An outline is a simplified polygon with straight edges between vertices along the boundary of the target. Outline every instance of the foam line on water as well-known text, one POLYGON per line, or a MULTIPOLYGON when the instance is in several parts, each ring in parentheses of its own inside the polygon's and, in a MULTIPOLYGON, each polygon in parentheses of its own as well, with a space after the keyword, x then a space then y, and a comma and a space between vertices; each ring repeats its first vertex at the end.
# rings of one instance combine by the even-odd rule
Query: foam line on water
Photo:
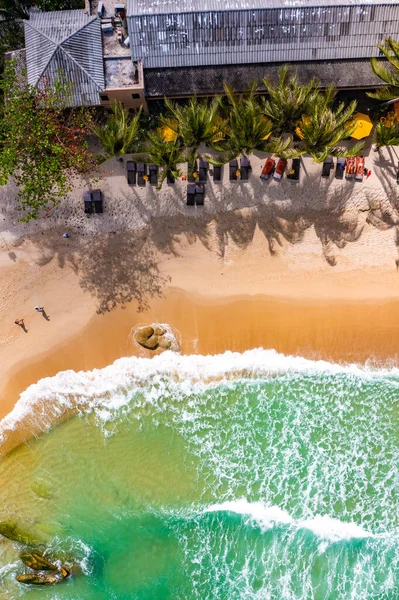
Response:
POLYGON ((345 522, 331 517, 327 515, 318 515, 309 519, 296 521, 290 516, 288 512, 276 506, 265 504, 261 502, 250 502, 244 498, 211 505, 204 510, 204 513, 221 512, 230 512, 248 517, 250 522, 255 524, 265 531, 279 525, 290 525, 298 529, 306 529, 312 531, 313 534, 322 539, 330 542, 334 542, 356 538, 360 539, 365 538, 376 537, 374 535, 353 522, 345 522))
POLYGON ((180 392, 187 393, 207 385, 213 385, 240 379, 272 377, 287 374, 350 374, 356 377, 399 377, 399 368, 373 370, 365 366, 353 365, 343 366, 323 361, 313 361, 301 357, 285 356, 273 350, 253 349, 243 353, 229 352, 218 355, 180 355, 169 351, 151 358, 126 357, 118 360, 101 370, 97 369, 87 372, 63 371, 52 377, 42 379, 22 393, 12 412, 0 422, 0 443, 3 451, 16 428, 26 430, 28 437, 40 433, 73 413, 97 409, 99 416, 106 420, 109 415, 109 411, 117 409, 130 401, 132 392, 145 389, 147 401, 154 400, 172 386, 178 386, 180 392))

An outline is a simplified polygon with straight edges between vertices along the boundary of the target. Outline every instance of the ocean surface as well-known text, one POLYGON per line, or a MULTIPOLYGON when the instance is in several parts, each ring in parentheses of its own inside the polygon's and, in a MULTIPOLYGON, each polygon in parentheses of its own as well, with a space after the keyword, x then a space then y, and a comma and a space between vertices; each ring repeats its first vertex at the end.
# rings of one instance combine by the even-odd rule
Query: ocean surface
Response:
POLYGON ((85 373, 64 372, 27 389, 11 416, 0 427, 0 438, 38 418, 46 432, 18 448, 0 461, 0 520, 12 520, 41 540, 49 557, 74 565, 74 576, 56 586, 41 588, 16 583, 15 576, 25 570, 18 556, 23 546, 0 540, 0 599, 131 600, 394 600, 399 599, 399 370, 362 366, 342 366, 279 355, 273 351, 255 350, 242 354, 230 353, 216 357, 180 356, 169 353, 151 359, 125 358, 101 371, 85 373), (68 410, 74 416, 56 424, 68 410))

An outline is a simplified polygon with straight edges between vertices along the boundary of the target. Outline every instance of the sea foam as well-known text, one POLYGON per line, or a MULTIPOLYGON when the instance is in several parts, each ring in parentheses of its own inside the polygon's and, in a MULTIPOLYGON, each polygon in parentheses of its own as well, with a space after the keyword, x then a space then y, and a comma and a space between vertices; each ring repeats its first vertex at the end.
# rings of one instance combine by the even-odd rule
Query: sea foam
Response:
POLYGON ((313 361, 301 357, 285 356, 273 350, 253 349, 243 353, 229 352, 218 355, 181 355, 169 351, 151 358, 125 357, 100 370, 96 369, 87 372, 63 371, 52 377, 43 379, 27 388, 21 395, 13 410, 0 423, 0 444, 2 452, 10 450, 11 439, 17 428, 25 433, 18 439, 18 443, 39 434, 72 414, 96 410, 98 417, 104 421, 108 419, 113 411, 130 402, 133 393, 142 390, 149 402, 158 398, 173 385, 181 392, 188 394, 205 386, 218 385, 241 379, 272 377, 287 374, 347 374, 356 377, 399 377, 399 368, 373 370, 365 366, 352 365, 344 366, 323 361, 313 361))
POLYGON ((247 499, 244 498, 208 506, 203 513, 220 512, 230 512, 249 517, 248 521, 260 527, 264 531, 280 525, 290 525, 297 529, 307 529, 323 540, 330 542, 335 542, 357 538, 365 538, 374 537, 373 534, 368 532, 358 525, 352 522, 345 522, 327 515, 317 515, 312 518, 304 520, 294 520, 287 511, 275 506, 265 504, 259 501, 250 503, 247 499))

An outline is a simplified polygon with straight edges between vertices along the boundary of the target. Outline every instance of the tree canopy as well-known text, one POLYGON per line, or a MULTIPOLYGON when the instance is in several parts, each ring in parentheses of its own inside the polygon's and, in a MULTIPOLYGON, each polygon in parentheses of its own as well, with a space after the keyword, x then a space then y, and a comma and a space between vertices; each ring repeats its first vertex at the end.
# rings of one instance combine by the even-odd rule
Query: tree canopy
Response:
POLYGON ((88 125, 91 119, 91 110, 86 108, 66 109, 71 89, 61 76, 51 86, 44 80, 40 89, 23 83, 23 79, 17 75, 16 65, 14 61, 8 61, 2 79, 2 86, 6 100, 4 107, 4 117, 0 122, 0 185, 5 185, 12 176, 19 188, 19 207, 23 212, 22 221, 36 218, 43 209, 51 210, 72 187, 73 177, 80 173, 88 172, 96 166, 96 160, 88 149, 87 136, 89 132, 88 125))

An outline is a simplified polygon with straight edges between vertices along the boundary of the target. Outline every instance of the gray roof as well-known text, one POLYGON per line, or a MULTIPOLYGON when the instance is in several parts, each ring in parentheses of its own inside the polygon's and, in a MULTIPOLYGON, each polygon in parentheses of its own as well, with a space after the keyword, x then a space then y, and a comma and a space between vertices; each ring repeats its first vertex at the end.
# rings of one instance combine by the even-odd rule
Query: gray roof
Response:
POLYGON ((399 0, 127 0, 127 15, 161 14, 214 11, 231 10, 244 10, 274 8, 286 8, 317 7, 363 5, 397 4, 399 0))
POLYGON ((40 12, 32 12, 29 21, 24 21, 28 79, 30 85, 41 86, 44 76, 50 84, 61 71, 73 85, 70 105, 95 105, 100 103, 99 93, 105 89, 101 28, 101 23, 98 17, 90 17, 82 10, 70 10, 68 11, 40 12))
MULTIPOLYGON (((182 68, 150 69, 144 69, 145 94, 149 98, 177 97, 198 94, 211 95, 223 92, 223 82, 228 82, 237 92, 244 91, 253 80, 261 81, 265 76, 276 82, 281 63, 269 63, 265 64, 249 64, 182 68)), ((322 86, 326 87, 333 82, 338 89, 349 89, 372 88, 381 86, 383 82, 372 72, 369 60, 360 60, 303 62, 291 64, 292 70, 297 72, 298 77, 301 82, 306 83, 313 77, 317 77, 320 81, 322 86)), ((264 89, 262 85, 258 85, 260 90, 264 89)))

